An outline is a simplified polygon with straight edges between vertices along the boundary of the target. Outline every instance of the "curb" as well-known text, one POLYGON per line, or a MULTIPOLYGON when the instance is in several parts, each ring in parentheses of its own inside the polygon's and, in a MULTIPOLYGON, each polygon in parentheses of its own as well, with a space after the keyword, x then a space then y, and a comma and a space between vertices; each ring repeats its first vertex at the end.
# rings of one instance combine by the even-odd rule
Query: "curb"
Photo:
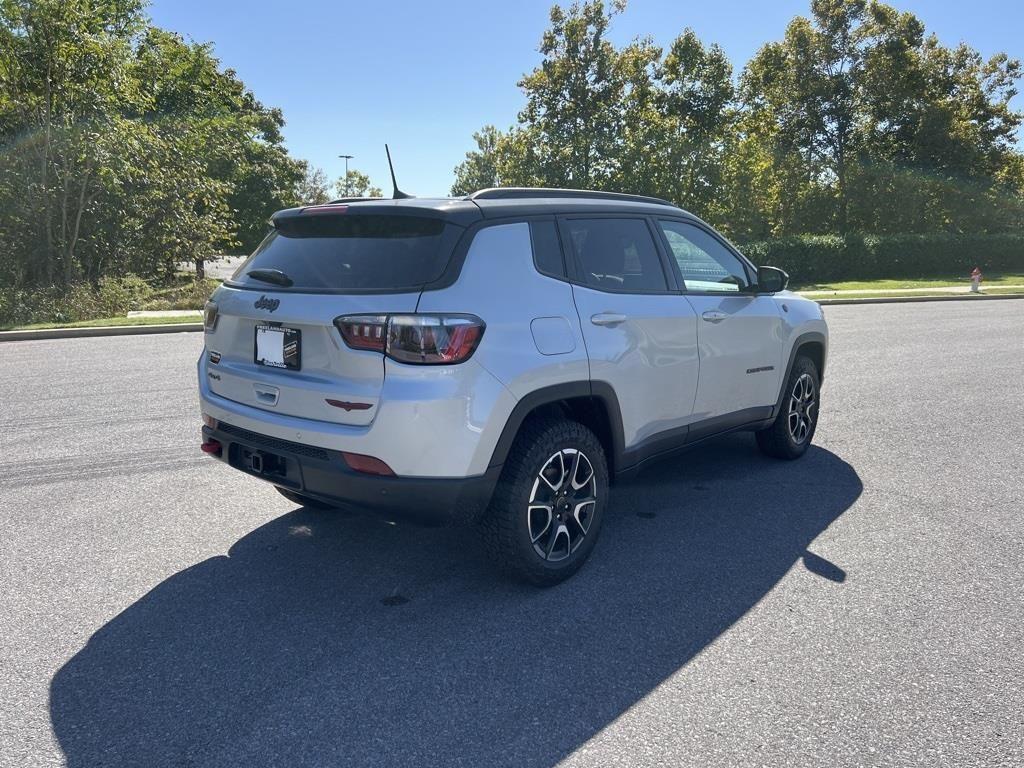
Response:
POLYGON ((1024 299, 1024 293, 1020 294, 1001 294, 985 295, 957 294, 942 296, 922 296, 892 297, 833 299, 824 298, 818 299, 811 297, 804 296, 822 305, 844 305, 877 304, 916 303, 954 301, 986 301, 1001 300, 1024 299))
POLYGON ((189 332, 202 332, 204 328, 202 321, 197 323, 183 323, 125 326, 87 327, 26 330, 0 331, 0 342, 71 338, 98 337, 189 332))

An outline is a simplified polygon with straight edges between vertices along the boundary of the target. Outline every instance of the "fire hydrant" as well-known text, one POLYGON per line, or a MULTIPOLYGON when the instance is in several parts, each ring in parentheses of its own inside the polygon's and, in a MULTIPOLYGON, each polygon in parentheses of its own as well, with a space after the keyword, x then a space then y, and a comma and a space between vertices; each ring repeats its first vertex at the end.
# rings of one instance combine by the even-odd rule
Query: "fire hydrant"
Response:
POLYGON ((983 278, 980 268, 976 266, 971 273, 971 293, 978 293, 980 289, 980 284, 983 278))

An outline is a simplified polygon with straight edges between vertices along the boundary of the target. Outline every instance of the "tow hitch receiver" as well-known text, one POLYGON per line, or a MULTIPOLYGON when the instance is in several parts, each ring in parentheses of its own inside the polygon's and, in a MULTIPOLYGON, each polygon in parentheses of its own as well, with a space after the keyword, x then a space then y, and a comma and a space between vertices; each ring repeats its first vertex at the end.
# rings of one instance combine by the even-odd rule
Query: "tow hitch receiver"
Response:
POLYGON ((261 475, 270 475, 283 477, 287 475, 286 460, 282 457, 261 451, 251 451, 243 448, 243 461, 248 465, 248 469, 254 473, 261 475))

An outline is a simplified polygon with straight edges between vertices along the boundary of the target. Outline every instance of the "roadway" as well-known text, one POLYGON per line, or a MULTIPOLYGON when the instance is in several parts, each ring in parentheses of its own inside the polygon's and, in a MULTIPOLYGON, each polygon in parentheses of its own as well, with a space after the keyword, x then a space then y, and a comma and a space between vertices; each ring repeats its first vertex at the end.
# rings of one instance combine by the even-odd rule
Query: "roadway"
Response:
POLYGON ((270 488, 201 455, 193 365, 203 343, 199 334, 15 342, 0 344, 0 766, 442 765, 469 766, 948 766, 1024 764, 1024 457, 1024 301, 828 307, 833 339, 817 445, 800 463, 762 459, 749 435, 731 436, 648 471, 614 494, 613 509, 592 560, 572 581, 545 592, 507 583, 492 572, 470 531, 409 528, 351 514, 307 511, 287 502, 270 488))

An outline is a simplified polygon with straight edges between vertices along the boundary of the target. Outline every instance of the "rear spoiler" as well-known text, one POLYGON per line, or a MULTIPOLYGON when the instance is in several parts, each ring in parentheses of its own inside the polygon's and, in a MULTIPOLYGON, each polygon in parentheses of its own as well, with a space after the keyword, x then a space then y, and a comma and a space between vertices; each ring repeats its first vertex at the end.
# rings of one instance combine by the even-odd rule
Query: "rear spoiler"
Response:
POLYGON ((392 200, 377 198, 344 198, 327 204, 286 209, 274 213, 270 220, 271 226, 275 228, 287 227, 288 223, 306 220, 311 217, 360 216, 386 215, 391 216, 405 216, 443 220, 461 227, 466 227, 483 218, 479 209, 475 204, 462 201, 442 201, 448 204, 429 205, 402 199, 392 200))

